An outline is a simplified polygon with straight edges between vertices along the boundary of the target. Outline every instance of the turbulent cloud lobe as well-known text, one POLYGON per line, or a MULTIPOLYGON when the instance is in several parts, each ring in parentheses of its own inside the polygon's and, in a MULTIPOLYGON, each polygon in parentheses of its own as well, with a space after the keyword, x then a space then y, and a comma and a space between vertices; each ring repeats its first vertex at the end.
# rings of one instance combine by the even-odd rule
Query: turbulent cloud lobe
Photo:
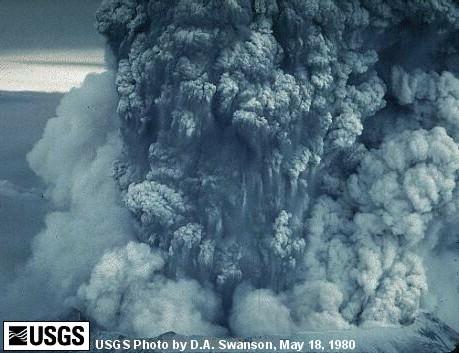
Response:
POLYGON ((456 181, 459 158, 456 124, 459 98, 456 73, 457 41, 451 40, 459 25, 459 9, 453 1, 273 1, 118 1, 103 1, 97 15, 99 31, 106 35, 117 60, 118 113, 122 121, 123 157, 118 161, 115 175, 125 203, 137 221, 137 240, 161 251, 165 262, 163 274, 177 280, 193 278, 222 299, 220 311, 232 319, 215 322, 237 333, 263 334, 311 329, 340 328, 365 324, 410 324, 429 290, 423 254, 435 250, 442 241, 442 232, 432 233, 429 229, 451 217, 456 211, 456 181), (281 319, 274 327, 267 327, 273 309, 281 319), (264 301, 250 316, 253 300, 264 301), (424 48, 416 35, 428 38, 424 48))

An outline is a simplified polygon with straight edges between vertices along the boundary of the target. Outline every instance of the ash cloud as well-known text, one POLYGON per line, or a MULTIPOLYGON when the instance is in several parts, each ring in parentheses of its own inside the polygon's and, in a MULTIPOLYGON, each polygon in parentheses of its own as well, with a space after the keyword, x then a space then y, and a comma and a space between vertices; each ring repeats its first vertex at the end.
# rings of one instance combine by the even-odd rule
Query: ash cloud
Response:
POLYGON ((201 287, 197 281, 189 279, 170 280, 160 274, 165 264, 163 258, 159 252, 152 252, 151 248, 145 244, 130 242, 125 247, 116 249, 105 254, 93 270, 89 282, 79 288, 78 295, 89 315, 106 328, 118 329, 147 337, 154 337, 166 332, 174 330, 186 334, 199 334, 216 335, 223 334, 225 329, 208 323, 216 318, 220 302, 214 293, 201 287))
POLYGON ((458 210, 457 172, 459 168, 458 125, 459 90, 458 53, 459 6, 453 1, 334 1, 256 0, 218 1, 180 0, 172 1, 104 0, 97 14, 98 30, 105 35, 114 57, 115 77, 89 78, 87 84, 65 98, 58 113, 63 117, 50 122, 43 138, 29 155, 32 168, 50 184, 49 194, 56 204, 67 209, 48 216, 46 229, 38 235, 29 271, 48 278, 65 304, 73 306, 105 328, 148 337, 170 330, 185 334, 236 335, 290 334, 307 331, 411 324, 420 310, 430 310, 457 329, 457 322, 447 313, 459 303, 451 296, 443 307, 439 302, 442 292, 457 293, 457 248, 458 234, 453 231, 458 210), (434 270, 445 259, 449 281, 436 280, 434 270), (91 114, 84 110, 87 101, 106 107, 91 114), (50 240, 63 229, 67 230, 59 241, 50 240), (117 190, 107 174, 113 169, 117 190), (83 109, 83 118, 71 118, 83 109))
POLYGON ((117 124, 113 107, 116 101, 116 94, 112 86, 114 74, 106 73, 101 75, 89 75, 81 88, 73 89, 63 98, 57 110, 57 116, 49 120, 42 137, 28 155, 29 166, 49 185, 44 195, 51 203, 53 211, 47 214, 45 220, 46 227, 32 241, 32 255, 27 264, 19 272, 17 280, 5 286, 1 307, 2 317, 17 320, 23 319, 48 318, 63 314, 71 309, 68 300, 87 277, 102 253, 113 246, 125 243, 129 238, 129 215, 117 200, 119 196, 111 176, 112 163, 122 147, 117 134, 117 124))
POLYGON ((115 174, 125 203, 137 221, 137 238, 166 254, 166 275, 178 278, 194 278, 210 284, 223 301, 223 309, 229 319, 226 325, 237 334, 269 334, 361 326, 408 324, 414 320, 423 300, 437 289, 429 287, 427 255, 444 243, 441 229, 456 212, 456 180, 458 168, 457 122, 457 67, 451 64, 457 56, 457 41, 451 40, 459 27, 459 9, 453 1, 403 2, 375 1, 173 1, 106 1, 102 3, 97 15, 99 32, 105 34, 118 62, 117 83, 124 149, 115 174))

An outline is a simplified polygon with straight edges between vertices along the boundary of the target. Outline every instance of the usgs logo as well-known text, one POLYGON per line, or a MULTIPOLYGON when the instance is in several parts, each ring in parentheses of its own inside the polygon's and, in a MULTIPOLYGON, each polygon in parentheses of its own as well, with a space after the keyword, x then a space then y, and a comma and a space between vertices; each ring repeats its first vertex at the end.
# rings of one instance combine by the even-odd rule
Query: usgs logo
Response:
POLYGON ((29 322, 3 322, 3 343, 4 351, 90 351, 89 330, 89 322, 29 322))

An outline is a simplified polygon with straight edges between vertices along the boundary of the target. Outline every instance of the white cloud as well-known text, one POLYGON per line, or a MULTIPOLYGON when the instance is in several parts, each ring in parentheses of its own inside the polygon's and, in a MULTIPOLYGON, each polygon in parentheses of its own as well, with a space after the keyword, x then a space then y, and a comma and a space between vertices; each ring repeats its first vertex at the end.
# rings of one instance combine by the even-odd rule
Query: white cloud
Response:
POLYGON ((9 52, 0 54, 0 90, 11 91, 65 92, 69 91, 73 87, 80 86, 87 74, 92 73, 99 73, 105 71, 103 55, 103 49, 84 50, 30 51, 24 53, 22 52, 9 52))

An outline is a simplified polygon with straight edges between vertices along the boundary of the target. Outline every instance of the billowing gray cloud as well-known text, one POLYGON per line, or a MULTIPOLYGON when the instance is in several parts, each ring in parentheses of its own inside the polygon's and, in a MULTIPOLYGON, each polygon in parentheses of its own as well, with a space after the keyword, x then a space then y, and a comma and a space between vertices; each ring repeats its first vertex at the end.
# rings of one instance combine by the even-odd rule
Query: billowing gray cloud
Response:
POLYGON ((72 305, 102 326, 137 335, 155 335, 170 329, 180 333, 256 335, 358 327, 411 324, 421 309, 429 308, 453 325, 458 323, 423 300, 432 299, 445 290, 456 290, 456 284, 434 281, 428 267, 435 264, 432 255, 449 260, 454 253, 444 245, 457 241, 457 234, 450 231, 459 206, 456 182, 459 167, 457 67, 451 65, 458 52, 459 7, 454 1, 331 1, 259 0, 215 1, 181 0, 173 1, 104 0, 97 14, 98 30, 105 35, 116 62, 116 78, 94 78, 65 98, 58 113, 64 117, 50 122, 44 136, 29 156, 32 168, 50 184, 49 196, 66 211, 49 215, 47 227, 37 238, 34 261, 51 251, 43 246, 64 228, 72 235, 55 245, 70 246, 77 264, 61 261, 56 269, 46 261, 30 266, 47 274, 67 305, 72 305), (100 108, 74 119, 74 102, 100 108), (418 37, 437 38, 436 44, 423 49, 418 37), (117 96, 103 92, 104 85, 117 87, 117 96), (116 132, 115 105, 121 122, 119 136, 116 132), (118 190, 107 175, 114 160, 113 174, 118 190), (412 62, 410 48, 420 54, 418 62, 412 62), (87 97, 95 84, 96 96, 87 97))
POLYGON ((77 289, 87 277, 103 252, 111 247, 124 244, 130 239, 129 217, 126 210, 120 205, 116 187, 110 176, 113 161, 119 153, 121 146, 117 135, 115 113, 113 107, 116 101, 116 94, 111 86, 114 74, 106 73, 99 76, 89 75, 81 88, 73 90, 64 97, 57 109, 57 116, 49 120, 42 137, 28 155, 28 161, 31 167, 47 184, 47 190, 43 193, 52 206, 53 211, 47 214, 45 220, 45 228, 35 238, 32 243, 32 255, 16 280, 6 286, 3 291, 5 299, 0 302, 0 310, 4 318, 31 319, 38 317, 50 317, 57 313, 68 312, 70 308, 67 300, 76 293, 77 289))
POLYGON ((429 287, 420 251, 432 224, 454 209, 458 153, 455 124, 458 98, 455 71, 436 71, 446 67, 459 48, 447 38, 458 30, 458 6, 450 1, 409 2, 259 1, 214 2, 180 1, 168 5, 158 1, 144 2, 104 0, 97 15, 99 30, 106 35, 118 61, 117 84, 125 154, 118 164, 116 175, 126 204, 138 221, 138 238, 169 253, 167 261, 174 275, 211 280, 217 292, 228 298, 240 282, 251 282, 223 304, 231 310, 230 328, 239 334, 246 332, 254 334, 379 324, 411 323, 429 287), (440 42, 426 50, 413 40, 415 33, 424 33, 427 38, 441 30, 440 42), (272 306, 283 320, 279 327, 265 327, 272 306), (405 58, 409 53, 401 41, 419 51, 418 67, 405 58), (255 313, 247 314, 257 297, 266 304, 255 313), (381 123, 376 130, 372 126, 389 114, 391 121, 381 123))

